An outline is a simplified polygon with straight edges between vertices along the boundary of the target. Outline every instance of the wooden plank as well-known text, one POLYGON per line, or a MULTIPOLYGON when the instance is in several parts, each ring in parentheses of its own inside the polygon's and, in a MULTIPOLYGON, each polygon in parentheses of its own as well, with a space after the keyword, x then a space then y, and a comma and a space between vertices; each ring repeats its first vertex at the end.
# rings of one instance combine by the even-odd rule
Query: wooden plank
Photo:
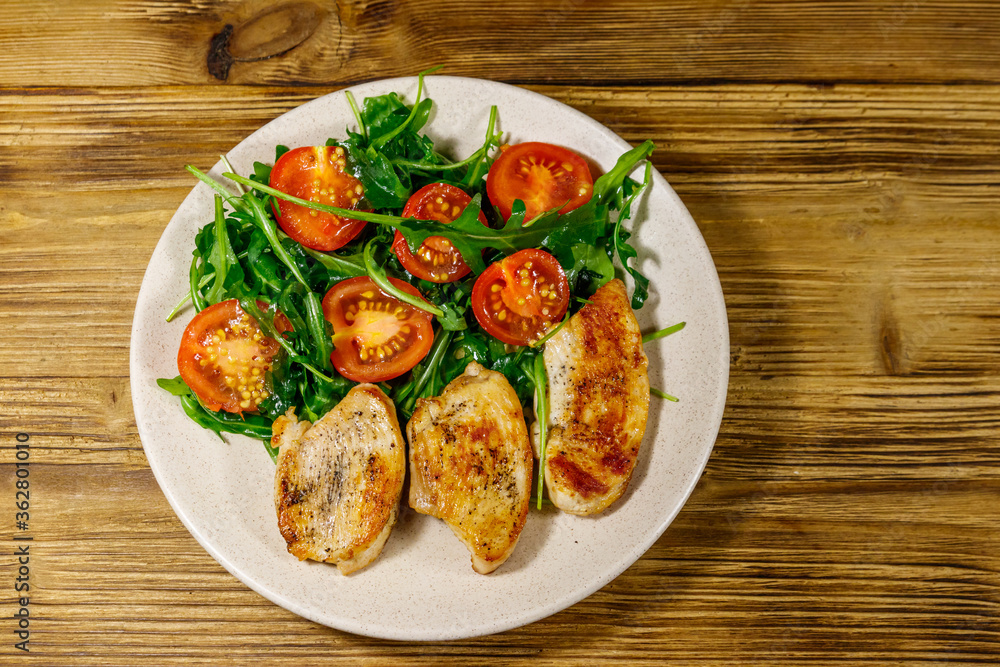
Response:
MULTIPOLYGON (((174 516, 147 467, 132 419, 127 357, 132 308, 149 253, 192 181, 181 170, 186 161, 205 166, 261 124, 333 87, 171 87, 143 89, 0 89, 0 365, 0 436, 8 446, 18 431, 31 434, 34 550, 33 651, 24 664, 440 664, 445 661, 506 664, 698 664, 993 663, 1000 652, 999 545, 993 509, 1000 499, 996 362, 998 279, 995 192, 1000 166, 1000 92, 990 86, 745 85, 632 88, 533 87, 586 112, 634 143, 652 137, 660 147, 655 162, 691 209, 715 257, 726 294, 732 337, 732 372, 726 417, 706 473, 679 517, 642 560, 596 595, 549 619, 498 636, 444 644, 404 645, 351 636, 299 619, 247 589, 206 554, 174 516)), ((0 447, 0 497, 12 497, 12 448, 0 447)), ((10 581, 13 564, 0 558, 0 579, 10 581)), ((14 591, 5 590, 0 602, 9 608, 14 591)))
MULTIPOLYGON (((288 664, 310 658, 355 665, 361 659, 431 665, 447 657, 513 664, 526 656, 548 663, 585 661, 603 655, 601 646, 615 642, 614 660, 647 665, 668 657, 672 663, 766 661, 770 664, 836 664, 847 656, 913 663, 941 659, 988 663, 998 648, 998 536, 991 519, 975 508, 1000 501, 1000 482, 963 481, 922 495, 920 483, 842 484, 804 481, 764 484, 706 477, 671 528, 640 561, 600 592, 554 617, 498 636, 457 642, 410 645, 377 641, 322 628, 268 603, 229 575, 196 544, 172 514, 148 471, 127 471, 115 465, 38 465, 32 469, 34 507, 32 554, 32 660, 48 665, 57 658, 79 664, 198 664, 202 662, 288 664)), ((10 465, 0 466, 0 497, 10 497, 10 465)), ((9 578, 13 565, 0 560, 0 577, 9 578)), ((0 603, 10 604, 13 592, 3 591, 0 603)))
POLYGON ((718 81, 814 82, 827 81, 928 82, 996 82, 1000 74, 1000 8, 989 0, 844 3, 731 0, 651 2, 561 0, 467 3, 437 0, 396 3, 363 0, 279 3, 292 11, 261 18, 277 6, 263 0, 194 3, 185 0, 54 3, 46 0, 29 0, 11 5, 0 19, 0 85, 113 86, 232 83, 292 85, 348 82, 412 74, 441 63, 449 74, 531 83, 589 81, 607 85, 718 81), (223 44, 243 60, 226 69, 220 62, 223 44), (218 39, 228 24, 234 27, 230 40, 218 39))

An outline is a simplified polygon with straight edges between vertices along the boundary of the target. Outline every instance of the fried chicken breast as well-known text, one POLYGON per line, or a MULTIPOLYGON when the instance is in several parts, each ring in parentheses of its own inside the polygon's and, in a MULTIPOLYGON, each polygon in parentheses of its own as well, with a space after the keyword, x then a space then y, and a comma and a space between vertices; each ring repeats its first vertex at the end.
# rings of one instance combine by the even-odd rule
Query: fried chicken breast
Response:
POLYGON ((410 446, 410 477, 409 504, 415 511, 443 519, 471 553, 474 571, 483 574, 491 573, 510 557, 527 519, 532 474, 532 454, 522 409, 515 392, 505 377, 474 362, 436 398, 419 400, 406 429, 410 446))
POLYGON ((545 468, 545 480, 550 498, 557 507, 569 513, 583 515, 600 513, 620 497, 627 487, 634 468, 645 429, 649 406, 648 360, 643 350, 640 331, 622 282, 616 278, 600 288, 582 308, 545 345, 543 356, 548 377, 549 416, 545 468))
POLYGON ((379 555, 396 521, 406 467, 405 446, 392 402, 375 384, 360 384, 351 389, 342 401, 314 424, 296 420, 293 410, 274 421, 272 446, 279 447, 274 490, 279 529, 287 544, 287 550, 301 560, 308 559, 336 564, 342 574, 349 574, 369 564, 379 555))

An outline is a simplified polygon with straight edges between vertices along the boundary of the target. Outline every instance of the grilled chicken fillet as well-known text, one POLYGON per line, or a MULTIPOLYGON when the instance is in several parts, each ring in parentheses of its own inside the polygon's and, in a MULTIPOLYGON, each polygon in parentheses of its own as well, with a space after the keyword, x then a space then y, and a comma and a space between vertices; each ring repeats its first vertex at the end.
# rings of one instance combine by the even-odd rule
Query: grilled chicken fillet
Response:
POLYGON ((600 288, 580 311, 546 343, 543 355, 548 378, 549 412, 545 468, 545 480, 551 501, 564 512, 582 515, 599 513, 620 497, 627 487, 636 462, 647 419, 649 404, 648 360, 643 350, 639 327, 628 300, 624 284, 616 278, 600 288))
POLYGON ((279 528, 290 552, 301 560, 308 559, 336 564, 342 574, 349 574, 371 563, 380 553, 396 520, 406 466, 405 447, 393 404, 377 386, 361 383, 351 389, 342 401, 314 424, 296 420, 293 410, 274 421, 272 446, 280 447, 275 478, 275 499, 279 528))
POLYGON ((409 504, 415 511, 443 519, 471 552, 474 571, 489 574, 508 559, 514 549, 527 518, 532 474, 532 454, 522 410, 517 395, 504 376, 473 362, 435 398, 418 400, 407 430, 410 447, 410 479, 409 504))

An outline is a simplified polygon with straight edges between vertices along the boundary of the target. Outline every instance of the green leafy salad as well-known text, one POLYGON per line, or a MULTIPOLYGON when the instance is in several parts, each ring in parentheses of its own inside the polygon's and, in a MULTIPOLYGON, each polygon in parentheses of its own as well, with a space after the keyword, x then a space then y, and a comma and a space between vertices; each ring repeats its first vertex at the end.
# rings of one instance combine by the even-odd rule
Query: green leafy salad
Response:
POLYGON ((492 108, 480 148, 456 161, 438 151, 423 130, 433 105, 423 94, 423 75, 412 105, 393 92, 358 102, 346 92, 358 126, 323 146, 276 149, 274 167, 258 162, 246 177, 227 170, 228 188, 190 165, 187 170, 215 191, 215 215, 195 236, 189 292, 167 320, 191 305, 196 312, 181 341, 178 378, 158 380, 159 386, 179 397, 185 413, 198 424, 217 433, 234 433, 262 440, 273 458, 272 422, 292 407, 300 417, 314 421, 336 405, 357 382, 374 382, 394 401, 402 424, 412 416, 417 398, 437 395, 473 361, 505 375, 527 410, 539 393, 539 412, 544 414, 546 377, 540 347, 598 288, 615 276, 615 261, 634 278, 633 309, 644 305, 649 280, 628 262, 637 256, 624 225, 638 196, 651 179, 650 140, 622 154, 613 168, 594 180, 585 159, 567 148, 534 142, 507 146, 497 128, 497 107, 492 108), (628 177, 646 160, 643 182, 628 177))

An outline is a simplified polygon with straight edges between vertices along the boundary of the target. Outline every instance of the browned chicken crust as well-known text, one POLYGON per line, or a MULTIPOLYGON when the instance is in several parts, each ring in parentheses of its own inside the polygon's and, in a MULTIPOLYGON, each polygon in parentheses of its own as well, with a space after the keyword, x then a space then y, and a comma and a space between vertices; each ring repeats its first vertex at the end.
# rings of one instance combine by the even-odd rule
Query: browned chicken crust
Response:
POLYGON ((483 574, 492 572, 510 557, 527 519, 531 485, 532 453, 522 410, 515 392, 503 375, 486 369, 476 363, 470 363, 463 374, 450 383, 439 397, 419 400, 407 428, 410 445, 410 480, 409 503, 416 511, 443 519, 470 551, 474 570, 483 574))
POLYGON ((600 513, 620 497, 627 487, 634 468, 645 429, 649 405, 648 361, 642 347, 641 334, 622 281, 615 279, 599 289, 585 306, 545 344, 544 358, 549 384, 549 428, 546 455, 545 479, 551 501, 563 511, 582 515, 600 513))
POLYGON ((279 529, 287 544, 288 551, 301 560, 308 559, 337 564, 340 573, 348 574, 366 566, 379 555, 396 521, 406 467, 405 446, 392 402, 376 385, 360 384, 351 389, 342 401, 314 424, 296 421, 293 410, 274 421, 272 445, 279 448, 274 490, 279 529))

